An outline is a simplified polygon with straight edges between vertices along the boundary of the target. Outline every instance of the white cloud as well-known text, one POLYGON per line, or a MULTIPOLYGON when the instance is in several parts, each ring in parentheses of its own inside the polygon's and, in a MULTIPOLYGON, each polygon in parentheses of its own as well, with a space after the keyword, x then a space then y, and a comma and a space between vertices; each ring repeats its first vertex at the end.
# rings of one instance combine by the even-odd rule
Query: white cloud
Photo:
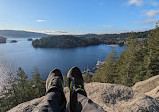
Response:
POLYGON ((159 2, 157 2, 154 0, 127 0, 129 1, 125 4, 129 5, 133 5, 140 6, 144 5, 156 7, 157 6, 159 6, 159 2))
POLYGON ((50 34, 61 34, 59 35, 63 34, 67 34, 69 32, 63 31, 43 31, 43 33, 50 34))
POLYGON ((157 2, 152 2, 152 6, 159 6, 159 3, 157 2))
POLYGON ((37 20, 37 22, 45 22, 47 20, 37 20))
POLYGON ((108 28, 114 28, 116 26, 112 25, 103 25, 103 27, 108 28))
POLYGON ((62 31, 50 30, 40 30, 42 31, 38 30, 40 31, 36 30, 28 30, 26 31, 34 32, 47 34, 52 35, 65 35, 72 34, 67 32, 66 31, 62 31))
POLYGON ((143 4, 143 0, 129 0, 128 5, 134 5, 141 6, 143 4))
POLYGON ((134 22, 134 24, 138 24, 147 25, 151 25, 155 23, 155 20, 153 19, 150 19, 146 20, 138 21, 134 22))
POLYGON ((151 17, 159 16, 159 10, 150 10, 145 12, 146 16, 151 17))

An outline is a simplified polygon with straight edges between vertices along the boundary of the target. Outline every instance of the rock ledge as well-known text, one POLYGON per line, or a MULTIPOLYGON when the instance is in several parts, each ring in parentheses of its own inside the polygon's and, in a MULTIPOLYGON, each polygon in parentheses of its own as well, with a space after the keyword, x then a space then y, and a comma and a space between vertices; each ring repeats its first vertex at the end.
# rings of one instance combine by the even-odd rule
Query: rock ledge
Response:
MULTIPOLYGON (((92 82, 92 83, 85 84, 85 87, 88 97, 96 103, 103 107, 106 111, 111 112, 159 112, 159 104, 156 99, 146 95, 147 94, 141 93, 140 93, 137 91, 132 89, 132 88, 121 85, 105 83, 92 82)), ((36 112, 36 106, 40 104, 44 97, 40 97, 42 98, 33 99, 35 100, 30 101, 20 104, 12 109, 7 112, 28 112, 32 111, 36 112)), ((65 88, 66 98, 67 100, 69 95, 69 91, 68 88, 65 88)))

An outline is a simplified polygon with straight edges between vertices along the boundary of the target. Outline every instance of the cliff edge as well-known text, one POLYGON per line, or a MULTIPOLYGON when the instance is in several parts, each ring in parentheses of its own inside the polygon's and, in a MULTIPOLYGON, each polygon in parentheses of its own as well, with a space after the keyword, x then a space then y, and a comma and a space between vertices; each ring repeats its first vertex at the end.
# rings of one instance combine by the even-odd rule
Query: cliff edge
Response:
MULTIPOLYGON (((107 112, 159 112, 159 103, 157 100, 157 99, 159 95, 158 90, 159 92, 159 75, 157 76, 155 76, 147 80, 136 83, 132 88, 121 85, 105 83, 92 82, 87 84, 85 84, 85 87, 88 97, 96 103, 103 107, 107 112)), ((40 103, 43 99, 45 97, 40 97, 42 98, 33 99, 35 100, 30 101, 20 104, 12 109, 7 112, 30 112, 32 111, 37 112, 36 108, 40 103)), ((69 95, 69 89, 65 87, 65 91, 66 99, 68 99, 69 95)))

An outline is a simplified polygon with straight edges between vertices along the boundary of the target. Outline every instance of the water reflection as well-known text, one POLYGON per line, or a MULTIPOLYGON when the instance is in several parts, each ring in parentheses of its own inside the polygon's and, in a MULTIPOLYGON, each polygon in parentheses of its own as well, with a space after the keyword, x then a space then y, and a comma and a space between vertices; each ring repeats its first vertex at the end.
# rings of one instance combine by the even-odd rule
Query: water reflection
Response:
MULTIPOLYGON (((17 67, 22 67, 30 79, 34 67, 38 67, 39 70, 42 75, 43 78, 47 78, 49 72, 54 68, 58 68, 63 72, 61 73, 66 74, 69 69, 73 66, 77 66, 82 70, 84 70, 88 68, 92 70, 98 60, 104 61, 106 57, 111 51, 113 47, 106 45, 93 46, 87 47, 70 49, 66 49, 40 48, 37 49, 32 47, 31 43, 29 40, 28 42, 26 38, 18 39, 20 38, 10 38, 9 37, 8 42, 11 40, 15 40, 19 41, 16 43, 12 43, 0 44, 0 85, 3 84, 4 79, 8 79, 6 74, 10 72, 14 72, 19 68, 17 67)), ((117 54, 119 55, 119 53, 125 48, 123 47, 116 47, 117 54)))

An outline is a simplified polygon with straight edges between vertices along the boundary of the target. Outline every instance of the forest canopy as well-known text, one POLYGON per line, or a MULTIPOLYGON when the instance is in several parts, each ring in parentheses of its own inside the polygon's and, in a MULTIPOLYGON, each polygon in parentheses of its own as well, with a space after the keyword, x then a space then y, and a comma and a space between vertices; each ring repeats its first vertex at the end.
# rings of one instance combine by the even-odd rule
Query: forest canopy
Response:
MULTIPOLYGON (((67 48, 84 47, 93 45, 106 44, 111 45, 109 44, 114 44, 118 45, 123 46, 125 42, 126 42, 128 38, 131 33, 122 33, 120 34, 109 34, 93 35, 79 35, 81 36, 75 35, 62 35, 54 36, 42 37, 41 39, 37 39, 32 42, 33 47, 46 48, 67 48)), ((143 38, 147 38, 150 31, 146 31, 144 32, 134 32, 134 35, 142 40, 143 38)))

